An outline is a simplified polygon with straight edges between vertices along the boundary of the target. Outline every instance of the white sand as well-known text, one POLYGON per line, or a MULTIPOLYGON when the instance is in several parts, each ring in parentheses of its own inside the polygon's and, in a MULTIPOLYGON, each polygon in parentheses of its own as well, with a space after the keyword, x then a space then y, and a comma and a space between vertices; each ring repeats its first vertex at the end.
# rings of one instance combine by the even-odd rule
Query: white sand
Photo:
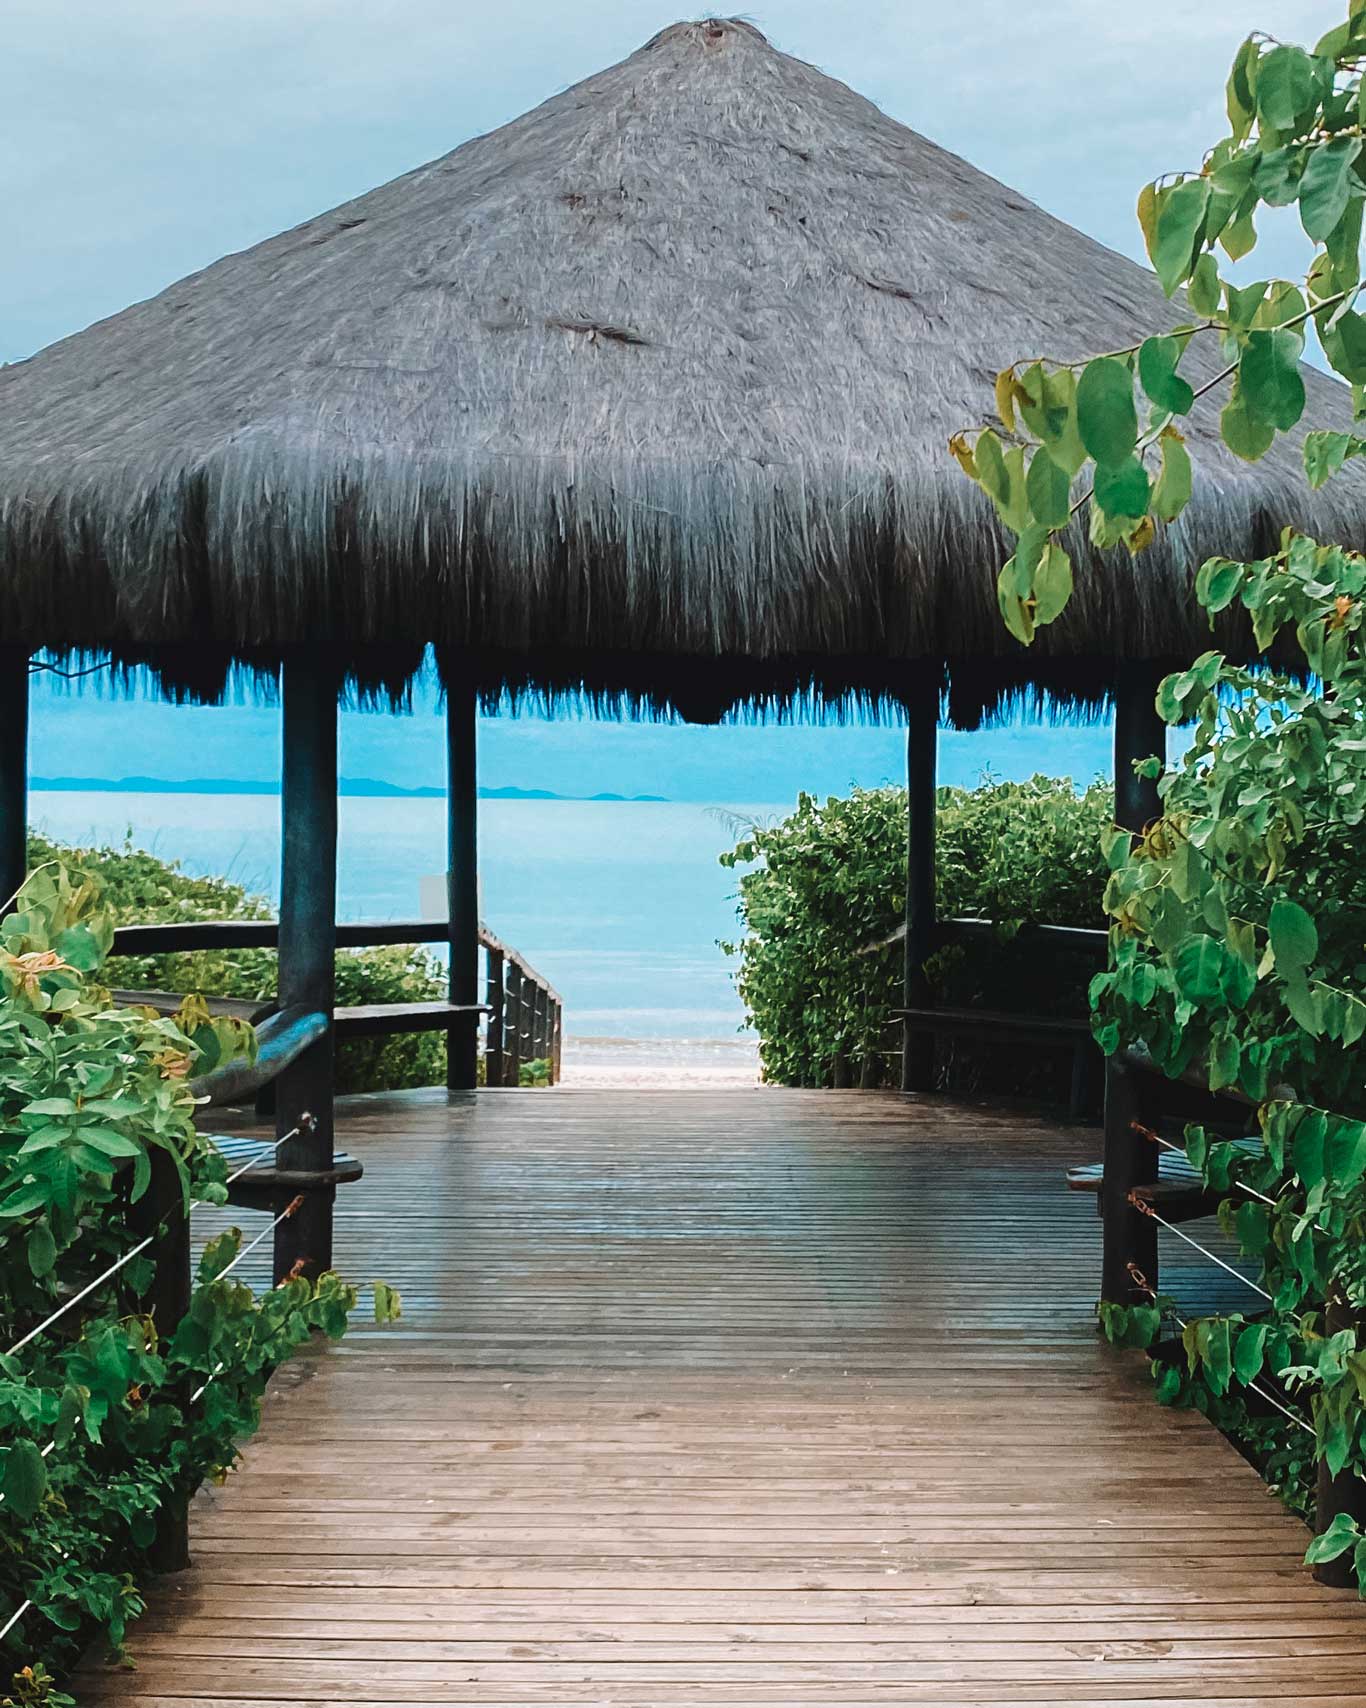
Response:
POLYGON ((749 1086, 759 1083, 758 1042, 751 1036, 720 1039, 629 1039, 566 1036, 563 1047, 562 1082, 566 1086, 628 1089, 749 1086))

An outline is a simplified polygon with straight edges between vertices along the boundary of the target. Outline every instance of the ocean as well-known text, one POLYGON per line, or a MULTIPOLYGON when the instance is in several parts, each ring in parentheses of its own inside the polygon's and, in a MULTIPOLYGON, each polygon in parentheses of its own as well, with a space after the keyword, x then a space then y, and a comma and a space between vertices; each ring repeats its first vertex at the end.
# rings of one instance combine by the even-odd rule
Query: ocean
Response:
MULTIPOLYGON (((599 1038, 709 1040, 734 1038, 745 1017, 718 939, 736 936, 736 874, 719 866, 717 856, 737 840, 736 822, 784 816, 786 806, 546 800, 485 800, 479 806, 482 909, 487 925, 554 983, 564 998, 566 1034, 599 1038)), ((195 873, 224 875, 274 899, 278 896, 279 808, 275 795, 51 791, 34 792, 30 817, 36 828, 67 842, 132 842, 195 873)), ((444 803, 441 799, 344 796, 340 801, 338 917, 353 920, 421 916, 421 880, 444 870, 444 803)))

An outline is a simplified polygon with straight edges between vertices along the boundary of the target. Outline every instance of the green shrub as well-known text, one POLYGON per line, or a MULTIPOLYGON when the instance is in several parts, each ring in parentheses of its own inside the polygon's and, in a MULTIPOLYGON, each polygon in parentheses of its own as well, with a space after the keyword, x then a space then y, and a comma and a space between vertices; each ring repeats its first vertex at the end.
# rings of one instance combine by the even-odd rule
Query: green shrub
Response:
MULTIPOLYGON (((793 815, 774 827, 755 826, 721 861, 733 869, 758 863, 739 877, 739 913, 746 935, 721 947, 739 958, 737 984, 759 1038, 765 1078, 780 1084, 830 1085, 844 1074, 869 1086, 895 1081, 901 1038, 892 1014, 902 1001, 902 945, 898 942, 864 953, 866 946, 888 937, 904 918, 907 801, 904 789, 882 788, 819 801, 803 794, 793 815)), ((1112 816, 1112 791, 1099 783, 1078 794, 1070 781, 1037 776, 1024 784, 985 780, 979 788, 938 790, 936 884, 939 917, 990 917, 1001 927, 996 940, 953 947, 935 955, 928 968, 938 1001, 1019 1009, 1024 992, 1034 1012, 1082 1014, 1094 958, 1053 952, 1047 957, 1010 940, 1024 922, 1100 926, 1105 869, 1100 840, 1112 816)), ((1051 1093, 1062 1084, 1055 1062, 1015 1059, 1012 1052, 993 1051, 994 1070, 979 1054, 959 1049, 945 1059, 952 1084, 982 1086, 995 1070, 998 1089, 1051 1093)))
MULTIPOLYGON (((199 1482, 232 1466, 239 1441, 255 1429, 270 1370, 316 1330, 340 1336, 357 1295, 334 1274, 290 1280, 258 1298, 230 1272, 243 1238, 235 1228, 211 1241, 200 1260, 189 1311, 178 1326, 157 1322, 147 1311, 156 1247, 140 1254, 130 1212, 151 1181, 154 1155, 171 1158, 187 1201, 225 1202, 226 1162, 196 1130, 188 1079, 255 1047, 249 1027, 213 1019, 192 999, 175 1019, 112 1006, 100 978, 114 927, 95 882, 50 863, 29 876, 17 909, 0 924, 0 1380, 0 1608, 21 1611, 6 1640, 19 1702, 56 1703, 45 1668, 61 1670, 96 1633, 121 1648, 128 1621, 137 1615, 159 1512, 180 1511, 199 1482)), ((395 1296, 376 1284, 376 1316, 396 1315, 395 1296)))
MULTIPOLYGON (((270 919, 274 913, 268 900, 223 877, 191 877, 178 862, 166 862, 126 841, 122 846, 67 847, 38 835, 29 836, 30 869, 55 858, 97 877, 103 886, 107 909, 115 924, 270 919)), ((213 950, 173 955, 121 957, 112 963, 109 977, 123 988, 266 1000, 276 991, 276 953, 272 950, 213 950)), ((445 995, 444 969, 434 956, 420 947, 386 946, 339 952, 336 958, 337 1000, 340 1006, 436 1000, 445 995)), ((440 1033, 347 1041, 337 1048, 338 1092, 378 1090, 445 1083, 445 1039, 440 1033)))

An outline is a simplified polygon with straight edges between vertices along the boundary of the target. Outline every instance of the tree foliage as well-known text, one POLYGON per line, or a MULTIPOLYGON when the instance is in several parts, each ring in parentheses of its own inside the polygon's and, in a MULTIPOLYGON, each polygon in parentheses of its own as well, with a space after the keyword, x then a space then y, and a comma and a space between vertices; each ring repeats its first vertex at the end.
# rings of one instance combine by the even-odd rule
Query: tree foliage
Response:
MULTIPOLYGON (((1253 1316, 1212 1315, 1183 1324, 1178 1359, 1154 1364, 1160 1400, 1194 1404, 1256 1440, 1276 1480, 1303 1511, 1315 1465, 1366 1476, 1366 1077, 1366 887, 1359 854, 1366 811, 1366 658, 1363 642, 1366 558, 1286 530, 1276 551, 1254 563, 1212 558, 1199 569, 1194 593, 1210 616, 1241 606, 1259 646, 1297 653, 1303 679, 1246 669, 1211 651, 1162 684, 1157 707, 1169 723, 1194 721, 1194 746, 1160 784, 1161 813, 1137 841, 1117 829, 1106 838, 1111 964, 1092 984, 1095 1032, 1106 1051, 1142 1045, 1158 1068, 1257 1103, 1260 1146, 1236 1145, 1198 1126, 1186 1130, 1186 1154, 1222 1201, 1221 1221, 1259 1269, 1269 1308, 1253 1316), (1302 1413, 1298 1424, 1272 1409, 1278 1396, 1302 1413)), ((1168 296, 1184 285, 1192 318, 1178 328, 1081 363, 1032 362, 1005 369, 995 388, 1001 426, 950 447, 969 474, 987 490, 1018 543, 999 580, 1003 620, 1023 642, 1062 609, 1071 585, 1060 533, 1086 507, 1093 541, 1141 551, 1190 501, 1192 472, 1178 424, 1203 392, 1227 386, 1219 430, 1233 454, 1254 462, 1301 419, 1306 395, 1299 360, 1312 323, 1329 364, 1350 384, 1355 420, 1366 420, 1366 320, 1359 303, 1366 176, 1366 0, 1351 0, 1347 18, 1309 50, 1254 33, 1238 51, 1226 89, 1230 130, 1197 171, 1161 179, 1143 191, 1138 208, 1150 256, 1168 296), (1215 247, 1238 260, 1254 249, 1259 209, 1294 205, 1315 252, 1305 278, 1236 286, 1221 276, 1215 247), (1179 372, 1191 342, 1215 338, 1225 365, 1198 387, 1179 372)), ((1168 1299, 1102 1306, 1105 1331, 1123 1345, 1153 1346, 1172 1315, 1168 1299)), ((1357 434, 1314 432, 1303 443, 1306 478, 1317 487, 1366 448, 1357 434)), ((1366 1535, 1342 1516, 1309 1549, 1311 1562, 1350 1553, 1366 1590, 1366 1535)))
MULTIPOLYGON (((1366 202, 1366 102, 1361 74, 1366 48, 1366 0, 1351 0, 1348 17, 1308 49, 1254 33, 1239 48, 1226 87, 1229 133, 1210 150, 1199 170, 1170 174, 1144 187, 1137 210, 1150 260, 1168 297, 1184 288, 1187 316, 1126 348, 1071 362, 1045 358, 1012 363, 995 381, 996 424, 956 435, 950 447, 965 472, 986 492, 1017 545, 998 578, 999 607, 1009 631, 1026 644, 1064 609, 1072 592, 1072 563, 1063 540, 1075 517, 1085 516, 1093 544, 1141 552, 1182 514, 1192 495, 1192 465, 1180 424, 1207 392, 1223 399, 1219 427, 1223 443, 1238 458, 1254 462, 1301 419, 1307 399, 1299 362, 1311 324, 1331 367, 1350 384, 1356 419, 1366 418, 1366 316, 1360 303, 1363 206, 1366 202), (1220 272, 1219 253, 1237 262, 1254 250, 1260 210, 1294 206, 1314 253, 1303 280, 1272 279, 1237 286, 1220 272), (1187 351, 1197 341, 1216 345, 1221 366, 1196 385, 1180 371, 1187 351)), ((1310 485, 1318 487, 1366 448, 1366 437, 1320 430, 1306 435, 1303 456, 1310 485)))
MULTIPOLYGON (((905 789, 882 788, 824 800, 802 794, 794 814, 775 826, 754 825, 721 863, 741 871, 738 900, 745 936, 722 947, 739 959, 737 982, 759 1040, 764 1074, 772 1083, 829 1085, 843 1072, 864 1083, 885 1083, 896 1077, 901 1040, 891 1014, 902 1002, 902 944, 895 942, 866 953, 867 946, 889 937, 905 916, 907 801, 905 789)), ((986 917, 999 923, 997 942, 945 950, 934 959, 929 972, 942 997, 1003 1007, 1018 1006, 1019 980, 1028 976, 1032 1002, 1045 1011, 1082 1013, 1088 966, 1081 962, 1040 969, 1010 940, 1024 922, 1102 925, 1098 899, 1104 876, 1099 837, 1112 816, 1112 792, 1098 784, 1079 794, 1069 781, 1036 777, 1024 784, 985 781, 978 789, 941 788, 936 799, 936 904, 940 917, 986 917)), ((1021 1089, 1012 1063, 1009 1090, 1021 1089)))

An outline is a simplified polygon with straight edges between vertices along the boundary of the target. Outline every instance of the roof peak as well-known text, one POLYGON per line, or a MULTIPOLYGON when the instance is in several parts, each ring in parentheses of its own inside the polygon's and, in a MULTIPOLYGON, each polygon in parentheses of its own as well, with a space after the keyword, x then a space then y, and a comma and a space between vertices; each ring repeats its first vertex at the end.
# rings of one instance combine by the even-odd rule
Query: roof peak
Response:
POLYGON ((649 52, 671 41, 680 40, 693 41, 704 48, 714 50, 741 37, 766 48, 772 48, 768 38, 754 25, 739 17, 707 16, 696 20, 682 20, 659 31, 643 45, 639 52, 649 52))

